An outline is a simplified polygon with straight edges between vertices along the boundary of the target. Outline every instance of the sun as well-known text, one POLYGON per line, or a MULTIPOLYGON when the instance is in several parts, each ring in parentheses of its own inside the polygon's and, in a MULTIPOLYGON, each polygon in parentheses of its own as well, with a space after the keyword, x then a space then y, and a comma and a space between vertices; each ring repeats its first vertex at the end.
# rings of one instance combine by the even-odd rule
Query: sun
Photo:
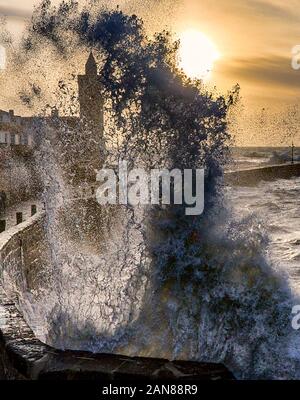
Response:
POLYGON ((180 41, 179 54, 179 65, 189 78, 208 79, 210 73, 213 69, 214 63, 220 57, 220 53, 214 43, 206 36, 202 32, 195 30, 187 30, 179 36, 180 41))
POLYGON ((4 47, 0 45, 0 70, 4 70, 5 69, 6 61, 6 52, 4 47))

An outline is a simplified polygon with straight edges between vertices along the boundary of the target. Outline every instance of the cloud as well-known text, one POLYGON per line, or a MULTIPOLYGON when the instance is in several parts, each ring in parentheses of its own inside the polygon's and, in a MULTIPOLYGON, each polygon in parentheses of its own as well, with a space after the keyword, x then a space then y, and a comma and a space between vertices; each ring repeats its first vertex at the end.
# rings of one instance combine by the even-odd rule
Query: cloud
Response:
POLYGON ((247 59, 234 59, 223 63, 218 66, 218 72, 232 78, 236 81, 240 80, 259 84, 263 86, 279 86, 289 90, 294 89, 299 91, 300 85, 300 70, 298 71, 294 70, 291 65, 291 57, 286 57, 275 55, 270 55, 267 57, 259 57, 247 59))
POLYGON ((239 0, 234 0, 239 8, 243 8, 249 11, 253 14, 259 15, 270 19, 275 18, 281 19, 283 20, 287 18, 291 21, 291 20, 295 21, 299 21, 300 16, 297 14, 296 10, 283 4, 280 5, 269 0, 245 0, 242 2, 239 0))
POLYGON ((32 12, 29 10, 22 9, 5 6, 0 6, 0 15, 3 15, 9 17, 22 18, 22 19, 26 18, 30 18, 32 12))

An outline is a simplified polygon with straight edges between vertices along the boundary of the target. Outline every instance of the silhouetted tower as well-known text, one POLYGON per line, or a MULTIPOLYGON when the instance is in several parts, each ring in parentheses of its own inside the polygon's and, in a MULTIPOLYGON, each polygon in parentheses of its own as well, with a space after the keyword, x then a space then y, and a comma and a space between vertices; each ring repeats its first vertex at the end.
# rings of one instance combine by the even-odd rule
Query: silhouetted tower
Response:
POLYGON ((97 64, 91 51, 85 67, 85 75, 79 75, 78 78, 79 92, 80 114, 81 119, 85 119, 89 123, 98 129, 100 134, 103 138, 103 98, 101 94, 101 85, 99 77, 97 73, 97 64))

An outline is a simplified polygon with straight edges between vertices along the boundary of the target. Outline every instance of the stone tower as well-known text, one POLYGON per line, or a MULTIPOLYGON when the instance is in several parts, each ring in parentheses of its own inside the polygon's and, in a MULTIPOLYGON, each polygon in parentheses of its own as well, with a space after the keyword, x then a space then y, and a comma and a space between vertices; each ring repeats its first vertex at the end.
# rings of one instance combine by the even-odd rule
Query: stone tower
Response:
POLYGON ((97 73, 97 64, 91 51, 85 67, 85 75, 79 75, 78 78, 79 92, 80 114, 80 119, 85 120, 99 130, 100 136, 103 137, 103 125, 104 121, 103 114, 103 98, 101 92, 101 85, 99 77, 97 73))

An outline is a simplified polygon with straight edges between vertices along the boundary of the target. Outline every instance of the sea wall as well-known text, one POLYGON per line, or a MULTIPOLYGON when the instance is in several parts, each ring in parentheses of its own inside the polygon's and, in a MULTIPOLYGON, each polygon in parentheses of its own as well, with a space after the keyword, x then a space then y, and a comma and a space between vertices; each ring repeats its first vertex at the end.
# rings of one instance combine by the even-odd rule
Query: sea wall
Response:
POLYGON ((289 178, 300 176, 300 163, 293 164, 287 164, 263 167, 230 172, 225 173, 225 184, 232 186, 253 186, 257 185, 261 181, 272 181, 278 179, 291 179, 289 178))
POLYGON ((32 330, 27 324, 21 314, 18 305, 18 294, 19 289, 29 291, 34 289, 40 282, 43 276, 43 266, 47 259, 48 250, 46 243, 44 229, 44 213, 39 213, 26 221, 0 234, 0 379, 45 380, 57 379, 64 380, 74 380, 83 379, 103 381, 136 380, 153 380, 158 381, 163 379, 181 381, 234 379, 233 375, 221 364, 205 363, 136 357, 112 354, 96 354, 78 351, 63 351, 55 349, 43 343, 36 338, 32 330))
POLYGON ((300 163, 294 164, 273 165, 266 167, 247 169, 241 171, 225 172, 225 184, 232 186, 253 186, 257 185, 260 181, 273 181, 277 179, 289 179, 300 175, 300 163))
POLYGON ((10 299, 18 304, 17 294, 20 290, 29 291, 39 285, 39 279, 42 279, 42 269, 47 261, 48 250, 46 244, 44 228, 44 215, 42 211, 24 222, 0 234, 0 281, 10 299))

